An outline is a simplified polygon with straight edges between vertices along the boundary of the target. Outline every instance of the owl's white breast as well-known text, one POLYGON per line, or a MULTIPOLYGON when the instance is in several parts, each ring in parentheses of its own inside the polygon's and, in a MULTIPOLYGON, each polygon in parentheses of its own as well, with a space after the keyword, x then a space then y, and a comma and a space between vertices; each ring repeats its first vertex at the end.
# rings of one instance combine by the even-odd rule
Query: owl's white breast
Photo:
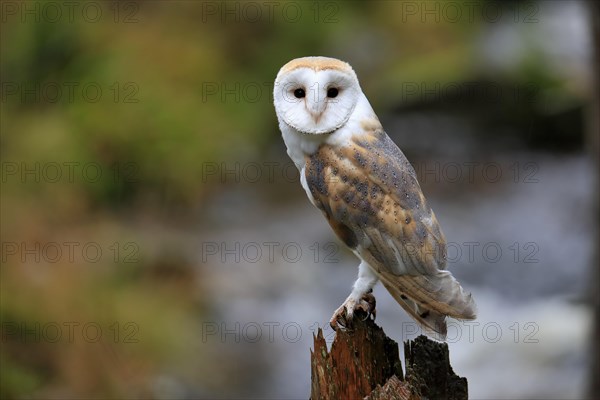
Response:
POLYGON ((297 168, 301 171, 306 163, 305 156, 313 154, 323 142, 323 135, 312 135, 299 132, 295 129, 285 123, 280 121, 280 128, 284 142, 287 148, 287 152, 289 156, 295 164, 297 168))

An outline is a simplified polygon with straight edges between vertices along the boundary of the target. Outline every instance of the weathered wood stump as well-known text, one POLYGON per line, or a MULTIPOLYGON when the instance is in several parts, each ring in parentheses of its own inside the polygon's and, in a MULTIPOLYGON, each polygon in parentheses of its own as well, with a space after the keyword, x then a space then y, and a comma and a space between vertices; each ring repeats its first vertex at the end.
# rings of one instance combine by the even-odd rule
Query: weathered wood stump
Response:
POLYGON ((441 399, 468 399, 467 380, 454 374, 449 361, 449 353, 447 344, 433 341, 424 336, 420 336, 413 341, 405 341, 406 378, 403 374, 397 343, 385 335, 384 331, 371 320, 362 321, 365 315, 358 314, 354 321, 352 330, 338 330, 329 352, 321 329, 314 338, 314 351, 311 351, 311 399, 335 400, 340 399, 394 400, 441 399))

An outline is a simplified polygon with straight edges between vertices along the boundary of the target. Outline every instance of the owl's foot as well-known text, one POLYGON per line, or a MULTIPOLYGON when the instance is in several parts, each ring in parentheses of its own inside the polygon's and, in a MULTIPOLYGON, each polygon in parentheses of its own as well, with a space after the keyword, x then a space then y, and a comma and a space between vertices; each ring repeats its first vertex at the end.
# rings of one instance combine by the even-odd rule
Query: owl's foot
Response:
POLYGON ((363 321, 372 317, 374 321, 376 314, 376 300, 371 290, 366 293, 358 300, 350 296, 334 313, 330 321, 330 325, 336 332, 339 327, 345 329, 351 329, 354 315, 357 310, 364 312, 366 316, 363 321))

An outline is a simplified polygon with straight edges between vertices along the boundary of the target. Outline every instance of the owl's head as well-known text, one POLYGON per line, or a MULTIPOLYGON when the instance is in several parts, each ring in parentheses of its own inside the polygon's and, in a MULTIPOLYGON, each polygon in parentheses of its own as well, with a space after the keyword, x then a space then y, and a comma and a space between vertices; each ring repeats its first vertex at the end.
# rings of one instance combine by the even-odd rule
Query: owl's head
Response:
POLYGON ((357 103, 361 90, 355 73, 349 64, 336 59, 324 57, 305 57, 292 60, 283 66, 277 76, 274 88, 274 103, 277 115, 280 121, 303 133, 310 134, 320 134, 331 133, 346 123, 350 117, 357 103))

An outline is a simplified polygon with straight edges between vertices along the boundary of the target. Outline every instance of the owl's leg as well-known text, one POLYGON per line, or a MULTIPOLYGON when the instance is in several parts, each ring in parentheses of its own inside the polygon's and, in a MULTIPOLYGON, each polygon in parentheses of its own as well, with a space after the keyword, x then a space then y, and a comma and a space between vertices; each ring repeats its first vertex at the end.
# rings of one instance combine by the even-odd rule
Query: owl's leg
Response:
POLYGON ((358 277, 353 286, 352 292, 344 302, 334 313, 330 320, 330 324, 333 329, 337 331, 338 325, 345 327, 351 325, 355 310, 360 309, 367 313, 367 319, 372 315, 374 319, 376 313, 375 309, 376 303, 375 298, 372 294, 372 289, 379 279, 377 277, 368 264, 362 261, 359 266, 359 270, 358 277))

